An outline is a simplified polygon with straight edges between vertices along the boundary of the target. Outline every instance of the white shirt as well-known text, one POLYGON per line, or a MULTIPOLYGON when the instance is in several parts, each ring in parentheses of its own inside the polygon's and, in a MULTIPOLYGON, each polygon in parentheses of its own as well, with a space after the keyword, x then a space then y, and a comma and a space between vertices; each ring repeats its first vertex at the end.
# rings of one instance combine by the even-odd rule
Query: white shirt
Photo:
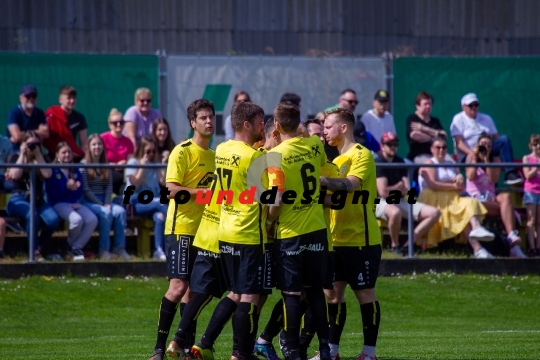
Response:
MULTIPOLYGON (((456 168, 452 167, 437 167, 435 176, 437 181, 446 182, 452 182, 457 175, 457 171, 456 168)), ((418 181, 420 189, 429 188, 426 180, 420 175, 418 177, 418 181)), ((430 160, 435 164, 447 164, 452 165, 453 163, 452 161, 446 160, 441 163, 439 163, 433 156, 430 160)))
MULTIPOLYGON (((463 136, 465 142, 469 148, 473 149, 477 143, 479 135, 483 132, 492 135, 498 133, 497 129, 492 119, 489 115, 478 113, 476 119, 471 118, 466 115, 464 111, 462 111, 454 116, 450 128, 452 137, 458 135, 463 136)), ((457 150, 459 161, 462 161, 466 154, 458 150, 457 150)))
POLYGON ((364 123, 366 130, 370 132, 380 144, 382 136, 385 132, 391 132, 396 133, 394 121, 393 116, 389 112, 385 112, 383 118, 376 115, 372 109, 362 115, 361 120, 364 123))

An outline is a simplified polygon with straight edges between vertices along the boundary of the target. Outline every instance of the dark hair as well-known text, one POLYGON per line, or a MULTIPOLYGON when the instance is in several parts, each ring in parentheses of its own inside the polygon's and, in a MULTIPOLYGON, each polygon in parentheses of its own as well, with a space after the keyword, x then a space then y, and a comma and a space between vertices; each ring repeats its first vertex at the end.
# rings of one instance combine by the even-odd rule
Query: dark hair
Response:
POLYGON ((347 123, 349 125, 353 128, 355 123, 355 118, 354 114, 350 110, 342 108, 336 108, 325 112, 325 119, 330 115, 336 115, 338 120, 341 122, 347 123))
MULTIPOLYGON (((85 156, 85 160, 88 165, 94 163, 91 153, 90 144, 94 139, 98 139, 101 143, 103 147, 103 150, 99 158, 97 163, 107 163, 105 146, 103 141, 99 134, 95 133, 90 135, 87 140, 87 144, 85 156)), ((109 178, 109 169, 103 169, 102 167, 100 177, 102 181, 107 182, 109 178)), ((95 179, 97 172, 97 168, 87 168, 88 179, 95 179)))
POLYGON ((538 140, 540 140, 540 134, 531 134, 529 140, 528 145, 529 143, 529 145, 533 143, 533 141, 538 140))
POLYGON ((59 95, 63 95, 63 94, 72 96, 76 97, 77 95, 77 93, 74 87, 67 85, 63 85, 59 90, 59 95))
POLYGON ((352 89, 348 88, 344 90, 340 93, 340 97, 344 95, 345 93, 350 92, 354 94, 355 96, 356 94, 356 92, 352 89))
POLYGON ((267 139, 272 133, 275 129, 275 123, 273 118, 272 118, 268 120, 265 125, 265 135, 267 139))
POLYGON ((159 143, 156 134, 159 125, 163 125, 167 126, 168 132, 166 139, 164 141, 164 146, 166 150, 171 151, 175 148, 175 143, 172 137, 169 124, 167 120, 164 118, 159 118, 155 120, 154 121, 152 125, 152 137, 157 147, 159 143))
POLYGON ((192 124, 191 126, 191 121, 195 121, 196 120, 198 111, 202 110, 203 109, 210 109, 215 116, 215 112, 213 103, 205 99, 199 99, 194 101, 188 106, 187 110, 187 114, 188 120, 190 123, 190 127, 193 128, 192 124))
POLYGON ((244 95, 247 97, 247 102, 251 102, 251 100, 249 95, 246 91, 240 90, 242 91, 238 91, 235 95, 234 98, 234 102, 236 102, 239 96, 244 95))
POLYGON ((259 106, 255 104, 248 102, 241 102, 233 105, 231 112, 231 123, 234 130, 237 131, 243 128, 244 121, 247 121, 252 124, 256 117, 260 116, 264 119, 264 113, 263 109, 259 106))
POLYGON ((289 133, 296 132, 300 123, 300 110, 297 106, 290 102, 284 102, 279 104, 278 104, 274 110, 274 117, 277 123, 279 123, 285 132, 289 133))
POLYGON ((493 141, 493 140, 492 136, 486 133, 487 132, 482 132, 479 136, 477 141, 477 145, 482 139, 488 139, 492 141, 493 141))
MULTIPOLYGON (((67 146, 71 151, 71 148, 67 142, 63 141, 62 141, 58 143, 56 147, 56 151, 55 154, 59 152, 61 148, 65 147, 67 146)), ((59 162, 58 159, 55 159, 55 162, 59 162)))
MULTIPOLYGON (((38 147, 41 153, 43 153, 42 144, 42 142, 40 136, 33 130, 26 130, 24 134, 23 141, 21 141, 26 143, 30 138, 37 138, 39 141, 39 145, 38 147)), ((26 157, 28 161, 33 160, 34 160, 33 153, 29 158, 29 154, 27 153, 25 153, 25 157, 26 157)), ((37 173, 40 174, 39 170, 37 173)))
POLYGON ((446 143, 444 144, 447 144, 447 140, 446 137, 441 136, 437 136, 431 140, 430 143, 430 147, 433 146, 434 143, 438 141, 442 141, 446 143))
POLYGON ((427 92, 423 91, 419 92, 415 100, 415 105, 420 105, 421 100, 425 100, 424 99, 433 101, 432 102, 433 105, 434 103, 434 99, 431 94, 427 93, 429 92, 427 92))
POLYGON ((134 156, 137 160, 140 160, 145 154, 145 147, 148 145, 154 145, 155 150, 154 155, 154 159, 153 157, 152 162, 157 162, 157 144, 152 137, 148 136, 143 136, 139 141, 136 148, 134 156))
POLYGON ((315 118, 316 119, 309 119, 307 120, 303 123, 306 128, 307 128, 309 124, 316 124, 320 126, 322 126, 321 122, 320 120, 315 118))
POLYGON ((300 106, 301 98, 300 96, 295 93, 286 93, 281 96, 280 103, 286 102, 290 102, 297 106, 300 106))

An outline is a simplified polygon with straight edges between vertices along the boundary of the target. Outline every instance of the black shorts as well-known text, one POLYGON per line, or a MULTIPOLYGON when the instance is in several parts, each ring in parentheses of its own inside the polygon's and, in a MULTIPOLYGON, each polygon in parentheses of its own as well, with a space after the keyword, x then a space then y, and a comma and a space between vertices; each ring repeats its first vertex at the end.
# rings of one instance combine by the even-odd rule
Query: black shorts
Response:
POLYGON ((190 291, 197 293, 213 295, 213 297, 220 298, 222 297, 226 290, 226 281, 223 273, 223 269, 219 253, 216 253, 200 249, 199 249, 193 266, 190 284, 190 291))
POLYGON ((197 253, 197 248, 192 245, 194 236, 188 235, 182 235, 172 234, 166 236, 165 246, 166 250, 168 275, 169 279, 185 279, 190 280, 192 269, 197 253))
POLYGON ((263 280, 260 294, 264 295, 268 295, 272 294, 272 288, 275 287, 275 281, 273 273, 273 269, 275 268, 273 255, 274 243, 265 243, 264 269, 263 280))
POLYGON ((327 230, 323 229, 317 231, 286 239, 275 240, 274 247, 274 256, 275 262, 274 275, 276 279, 276 287, 282 291, 295 292, 300 292, 304 286, 310 286, 322 288, 324 286, 327 268, 328 255, 327 230))
POLYGON ((222 241, 219 241, 219 245, 222 265, 224 269, 224 276, 226 281, 227 289, 236 294, 260 294, 262 289, 264 274, 264 262, 265 256, 262 245, 258 244, 249 245, 243 244, 235 244, 222 241))
POLYGON ((328 258, 326 275, 324 281, 324 289, 331 290, 335 289, 334 288, 335 269, 334 256, 334 251, 330 251, 329 253, 328 251, 328 258))
POLYGON ((334 247, 335 257, 335 281, 346 281, 353 290, 369 289, 374 288, 377 280, 382 251, 382 245, 374 245, 363 247, 334 247))

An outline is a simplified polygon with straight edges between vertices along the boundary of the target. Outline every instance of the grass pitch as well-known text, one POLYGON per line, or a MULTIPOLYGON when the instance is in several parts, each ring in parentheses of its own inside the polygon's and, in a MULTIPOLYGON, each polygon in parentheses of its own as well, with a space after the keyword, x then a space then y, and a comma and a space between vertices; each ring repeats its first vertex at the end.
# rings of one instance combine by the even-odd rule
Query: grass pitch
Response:
MULTIPOLYGON (((538 359, 540 355, 540 276, 518 276, 455 275, 448 273, 428 273, 379 278, 377 292, 381 305, 382 320, 376 355, 380 360, 401 359, 538 359)), ((17 280, 0 280, 0 359, 147 359, 151 353, 155 342, 159 302, 167 287, 166 278, 105 278, 94 276, 87 278, 63 277, 34 277, 17 280)), ((352 359, 362 348, 362 333, 359 307, 352 293, 347 292, 348 316, 340 348, 341 359, 352 359)), ((231 328, 228 324, 216 345, 216 359, 229 359, 232 336, 231 328)), ((198 326, 198 334, 202 334, 217 300, 213 300, 202 314, 198 326)), ((278 295, 274 294, 269 299, 261 317, 260 332, 278 295)), ((310 351, 317 347, 315 338, 310 351)), ((173 328, 179 323, 176 319, 173 328)))

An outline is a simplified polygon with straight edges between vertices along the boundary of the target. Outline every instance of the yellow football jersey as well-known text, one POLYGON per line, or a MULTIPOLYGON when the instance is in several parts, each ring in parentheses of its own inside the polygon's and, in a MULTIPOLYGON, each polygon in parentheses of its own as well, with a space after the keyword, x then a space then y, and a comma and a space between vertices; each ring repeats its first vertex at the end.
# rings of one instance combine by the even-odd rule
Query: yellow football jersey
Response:
MULTIPOLYGON (((215 152, 211 149, 203 149, 190 139, 178 145, 174 148, 169 157, 166 175, 166 182, 173 182, 188 188, 208 188, 211 184, 215 167, 215 152)), ((195 201, 195 196, 191 196, 189 201, 184 204, 176 204, 173 198, 169 203, 165 227, 165 234, 170 234, 195 235, 200 222, 204 209, 204 204, 197 204, 195 201)))
POLYGON ((220 189, 216 180, 216 173, 212 184, 212 194, 210 203, 205 205, 200 224, 194 239, 193 245, 201 249, 217 253, 219 253, 219 241, 218 236, 220 221, 221 206, 217 202, 217 195, 220 189))
MULTIPOLYGON (((339 172, 337 166, 333 163, 327 161, 321 169, 321 176, 329 178, 339 178, 339 172)), ((329 251, 333 251, 332 237, 330 229, 330 207, 324 207, 324 217, 327 228, 328 243, 328 247, 329 251)), ((328 194, 331 192, 327 192, 328 194)))
POLYGON ((380 230, 375 215, 375 208, 374 199, 377 198, 376 173, 375 163, 371 152, 360 144, 356 144, 344 154, 340 155, 334 159, 333 163, 338 167, 340 179, 349 176, 355 176, 363 181, 355 191, 361 191, 366 190, 370 193, 366 205, 362 204, 364 199, 361 196, 357 204, 353 204, 353 193, 348 194, 344 208, 339 210, 331 210, 330 215, 330 229, 332 233, 333 246, 341 246, 360 247, 381 244, 381 237, 380 230))
POLYGON ((283 204, 282 210, 275 224, 276 239, 284 239, 305 234, 327 228, 324 219, 323 205, 318 203, 319 199, 319 193, 321 168, 326 164, 326 156, 323 145, 319 138, 315 136, 307 138, 296 137, 284 141, 279 145, 272 149, 267 153, 280 153, 282 157, 281 164, 282 168, 275 174, 270 174, 269 187, 278 186, 280 191, 285 191, 284 195, 289 191, 293 191, 296 195, 293 204, 283 204), (305 191, 312 194, 311 201, 303 195, 305 191))
MULTIPOLYGON (((235 140, 230 140, 218 145, 216 152, 216 171, 218 186, 225 194, 226 190, 230 194, 222 199, 219 233, 219 240, 237 244, 264 244, 267 240, 266 227, 267 207, 258 203, 256 198, 252 203, 242 204, 239 199, 248 191, 247 184, 247 176, 248 170, 253 161, 264 154, 243 142, 235 140)), ((218 193, 218 201, 221 198, 218 193)))

